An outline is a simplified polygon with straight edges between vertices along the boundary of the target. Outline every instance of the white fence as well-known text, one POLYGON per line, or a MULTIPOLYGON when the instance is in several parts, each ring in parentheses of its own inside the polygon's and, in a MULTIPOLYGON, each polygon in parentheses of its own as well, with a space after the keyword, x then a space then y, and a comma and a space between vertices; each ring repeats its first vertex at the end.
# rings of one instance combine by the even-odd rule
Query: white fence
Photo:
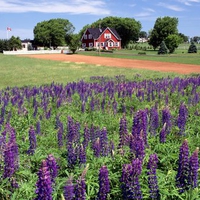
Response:
MULTIPOLYGON (((6 55, 15 55, 30 54, 57 54, 61 53, 62 50, 36 50, 26 51, 22 50, 19 50, 15 51, 4 51, 2 52, 6 55)), ((67 50, 63 50, 63 53, 67 53, 68 52, 64 52, 67 50)))

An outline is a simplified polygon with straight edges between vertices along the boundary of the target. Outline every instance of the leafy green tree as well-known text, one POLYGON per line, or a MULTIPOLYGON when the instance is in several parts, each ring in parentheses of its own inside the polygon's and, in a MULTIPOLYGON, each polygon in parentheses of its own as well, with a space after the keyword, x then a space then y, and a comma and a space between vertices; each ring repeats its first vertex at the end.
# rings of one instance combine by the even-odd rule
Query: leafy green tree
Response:
POLYGON ((80 39, 80 35, 78 34, 72 34, 68 36, 67 39, 67 44, 69 47, 69 49, 73 52, 71 53, 75 53, 75 51, 79 48, 81 44, 80 39))
POLYGON ((142 30, 139 34, 139 37, 142 38, 147 38, 148 36, 147 32, 143 31, 142 30))
POLYGON ((178 28, 177 30, 178 23, 178 19, 173 17, 166 16, 166 17, 161 18, 157 18, 156 22, 155 23, 152 31, 150 35, 149 45, 152 45, 154 49, 155 50, 161 43, 163 41, 170 35, 173 34, 178 34, 178 28))
POLYGON ((9 40, 9 49, 12 50, 22 49, 22 46, 21 41, 19 37, 16 37, 12 36, 9 40))
POLYGON ((182 33, 177 34, 182 38, 183 42, 189 42, 189 40, 188 36, 187 36, 182 33))
POLYGON ((46 47, 52 47, 52 46, 56 48, 57 46, 61 46, 66 44, 66 36, 72 33, 73 33, 74 29, 75 29, 73 25, 66 19, 63 19, 60 18, 56 19, 52 19, 47 21, 43 21, 39 23, 35 26, 33 31, 34 33, 34 40, 36 44, 45 46, 46 47))
POLYGON ((191 42, 191 45, 189 46, 188 53, 197 53, 197 48, 195 44, 193 43, 195 42, 191 42))
POLYGON ((194 42, 199 43, 200 41, 200 37, 198 36, 194 36, 192 39, 194 42))
POLYGON ((175 50, 179 45, 180 44, 184 41, 182 39, 179 35, 173 34, 169 35, 165 40, 165 43, 168 49, 169 49, 169 53, 173 53, 175 50))
POLYGON ((162 41, 160 45, 160 47, 158 51, 159 56, 161 54, 167 54, 168 53, 168 49, 164 41, 162 41))
POLYGON ((99 27, 100 24, 102 28, 103 27, 107 27, 114 28, 118 33, 122 40, 121 43, 124 48, 129 42, 131 40, 135 42, 138 40, 140 31, 142 26, 141 27, 141 23, 132 18, 125 18, 109 16, 102 19, 100 19, 90 25, 87 25, 79 32, 82 33, 89 27, 99 27))

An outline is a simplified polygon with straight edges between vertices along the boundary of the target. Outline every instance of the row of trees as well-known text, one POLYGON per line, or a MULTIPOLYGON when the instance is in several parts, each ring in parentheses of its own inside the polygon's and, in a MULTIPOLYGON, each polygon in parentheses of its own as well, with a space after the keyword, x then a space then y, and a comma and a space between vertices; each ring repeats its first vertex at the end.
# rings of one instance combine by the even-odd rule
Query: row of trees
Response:
POLYGON ((157 19, 153 28, 148 35, 145 31, 141 31, 142 26, 140 22, 132 18, 127 18, 115 17, 109 16, 111 17, 107 17, 98 20, 91 24, 88 24, 82 28, 78 34, 73 34, 75 29, 73 25, 68 20, 64 19, 53 19, 46 21, 41 22, 36 25, 34 29, 34 39, 37 44, 51 47, 51 46, 55 47, 66 44, 70 46, 73 50, 80 44, 80 40, 86 29, 90 27, 111 27, 116 29, 120 36, 122 40, 122 47, 125 47, 130 41, 135 42, 141 37, 149 38, 149 45, 153 46, 154 49, 157 49, 161 44, 163 40, 169 50, 169 53, 173 53, 180 43, 188 41, 188 37, 183 34, 178 32, 178 18, 171 17, 167 16, 162 18, 157 19))
MULTIPOLYGON (((173 53, 180 43, 188 41, 188 37, 181 33, 179 33, 177 28, 178 24, 178 19, 173 17, 168 17, 158 18, 155 22, 153 29, 147 34, 145 31, 141 31, 142 26, 140 22, 132 18, 128 18, 114 17, 110 16, 98 20, 92 24, 88 24, 82 28, 78 34, 74 34, 75 27, 73 25, 69 20, 65 19, 57 18, 59 19, 53 19, 46 21, 39 22, 34 28, 34 42, 33 40, 34 45, 55 48, 59 46, 68 45, 74 52, 79 45, 80 47, 80 40, 83 34, 87 28, 92 27, 111 27, 116 29, 120 36, 122 40, 122 47, 124 47, 131 42, 136 43, 139 37, 149 38, 149 45, 153 46, 154 49, 157 49, 161 44, 164 41, 170 53, 173 53)), ((1 45, 0 42, 1 49, 8 50, 12 50, 15 48, 20 48, 19 41, 14 41, 16 42, 16 46, 1 45)), ((20 40, 21 39, 12 37, 10 40, 20 40)), ((195 40, 199 40, 196 37, 195 40)))
POLYGON ((3 53, 3 51, 8 51, 20 49, 22 48, 21 41, 19 37, 15 37, 13 36, 8 40, 4 39, 0 39, 0 53, 3 53))

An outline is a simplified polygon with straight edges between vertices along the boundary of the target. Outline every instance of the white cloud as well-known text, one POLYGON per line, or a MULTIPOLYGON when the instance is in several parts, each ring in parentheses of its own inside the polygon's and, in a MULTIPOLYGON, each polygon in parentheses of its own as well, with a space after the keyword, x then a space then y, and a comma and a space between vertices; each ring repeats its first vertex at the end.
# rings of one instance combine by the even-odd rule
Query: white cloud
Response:
POLYGON ((133 15, 136 17, 146 17, 152 15, 148 12, 140 12, 140 13, 133 15))
POLYGON ((192 3, 200 3, 200 0, 178 0, 178 2, 182 3, 187 6, 192 6, 192 3))
POLYGON ((179 12, 181 11, 185 11, 184 10, 183 8, 176 5, 172 5, 160 2, 159 4, 158 2, 158 6, 161 6, 168 9, 179 12))
POLYGON ((52 13, 62 13, 79 14, 83 14, 104 15, 109 15, 111 10, 107 9, 105 2, 102 0, 59 0, 55 1, 51 0, 42 0, 44 1, 34 0, 29 1, 23 0, 0 0, 0 3, 1 7, 0 12, 14 13, 31 12, 52 13))
POLYGON ((142 10, 145 10, 149 12, 153 12, 154 14, 155 10, 150 8, 149 8, 145 8, 142 10))

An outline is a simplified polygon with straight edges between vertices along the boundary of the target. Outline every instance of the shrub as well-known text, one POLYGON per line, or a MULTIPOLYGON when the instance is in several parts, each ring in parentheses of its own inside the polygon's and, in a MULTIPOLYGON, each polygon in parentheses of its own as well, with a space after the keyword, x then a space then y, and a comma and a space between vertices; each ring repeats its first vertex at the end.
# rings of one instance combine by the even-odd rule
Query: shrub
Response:
POLYGON ((162 44, 161 42, 160 47, 158 51, 158 54, 167 54, 168 52, 168 50, 166 46, 164 41, 162 41, 162 44))
POLYGON ((189 53, 197 53, 197 48, 195 44, 194 43, 193 41, 189 47, 188 52, 189 53))
POLYGON ((139 55, 146 55, 146 52, 138 52, 139 55))

